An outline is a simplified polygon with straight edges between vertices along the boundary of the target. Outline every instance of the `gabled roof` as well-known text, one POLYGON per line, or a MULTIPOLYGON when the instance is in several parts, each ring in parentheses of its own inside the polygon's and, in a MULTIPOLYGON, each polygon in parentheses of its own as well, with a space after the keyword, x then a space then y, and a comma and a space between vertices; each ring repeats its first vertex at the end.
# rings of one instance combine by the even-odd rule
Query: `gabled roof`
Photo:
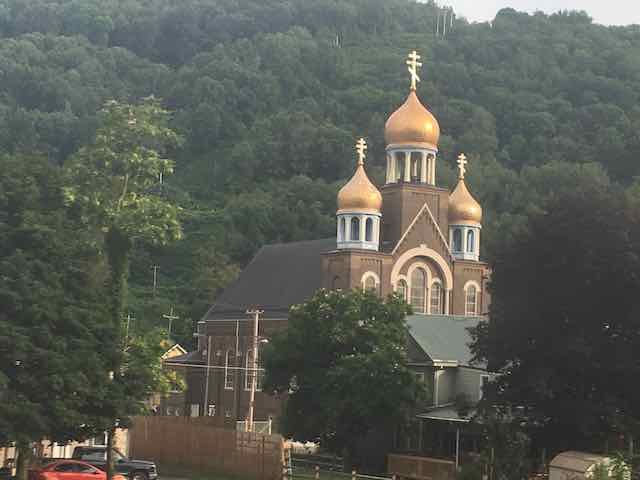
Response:
MULTIPOLYGON (((446 315, 412 315, 407 317, 410 335, 429 358, 435 363, 463 366, 470 366, 472 355, 468 345, 472 340, 467 328, 476 326, 482 319, 477 317, 446 315)), ((474 367, 484 368, 486 366, 474 363, 474 367)))
POLYGON ((180 344, 176 343, 163 354, 161 358, 164 360, 167 359, 175 358, 179 356, 181 356, 187 353, 187 350, 183 348, 180 344))
POLYGON ((168 365, 175 364, 204 364, 205 360, 202 351, 197 350, 190 352, 177 356, 169 358, 163 359, 163 362, 168 365))
POLYGON ((251 307, 259 307, 265 311, 265 317, 276 312, 286 317, 290 306, 308 300, 321 286, 321 253, 336 249, 336 242, 334 238, 269 245, 262 248, 242 272, 237 280, 224 291, 202 320, 212 320, 228 318, 235 316, 246 317, 246 310, 251 307))

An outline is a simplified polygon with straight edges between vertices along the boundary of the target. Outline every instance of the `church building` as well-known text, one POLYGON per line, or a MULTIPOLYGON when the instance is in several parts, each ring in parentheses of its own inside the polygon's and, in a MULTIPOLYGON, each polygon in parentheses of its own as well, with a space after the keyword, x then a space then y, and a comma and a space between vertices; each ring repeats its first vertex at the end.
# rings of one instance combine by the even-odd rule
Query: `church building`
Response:
POLYGON ((255 408, 252 415, 258 423, 278 418, 281 408, 281 399, 261 393, 260 345, 276 331, 286 327, 289 307, 307 300, 319 289, 372 289, 382 297, 396 291, 412 306, 414 314, 407 319, 410 328, 408 342, 411 365, 419 376, 429 383, 433 398, 419 417, 427 421, 454 420, 458 417, 452 406, 456 398, 466 394, 473 403, 481 397, 486 374, 482 366, 472 365, 467 345, 470 340, 466 329, 487 313, 490 299, 486 288, 491 269, 480 258, 481 247, 482 209, 465 184, 466 159, 463 153, 458 157, 459 179, 453 191, 437 185, 439 123, 417 96, 419 56, 413 51, 406 62, 412 79, 406 101, 389 116, 385 126, 386 156, 386 176, 384 185, 375 186, 366 174, 366 143, 362 138, 356 144, 357 158, 354 174, 337 195, 336 236, 331 238, 265 246, 260 250, 234 283, 227 288, 198 324, 198 350, 173 359, 171 364, 187 366, 187 411, 194 415, 214 415, 230 427, 247 418, 255 375, 255 408))

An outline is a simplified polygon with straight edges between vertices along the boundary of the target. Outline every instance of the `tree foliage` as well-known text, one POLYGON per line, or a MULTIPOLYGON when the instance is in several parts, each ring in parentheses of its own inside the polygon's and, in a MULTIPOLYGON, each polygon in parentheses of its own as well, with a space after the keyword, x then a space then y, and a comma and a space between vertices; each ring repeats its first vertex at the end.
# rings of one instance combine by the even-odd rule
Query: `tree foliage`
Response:
POLYGON ((320 290, 308 303, 291 307, 287 329, 272 338, 264 351, 265 379, 265 390, 278 394, 288 394, 282 422, 283 432, 299 440, 319 441, 325 448, 338 453, 345 453, 349 460, 359 440, 377 428, 391 427, 405 420, 408 413, 422 397, 424 387, 407 366, 406 346, 407 332, 405 317, 410 308, 395 295, 384 301, 369 291, 333 292, 320 290))
POLYGON ((541 210, 531 214, 523 228, 498 252, 492 276, 492 302, 489 321, 474 331, 475 341, 473 347, 478 358, 488 359, 490 369, 501 373, 489 402, 513 408, 539 445, 553 450, 568 449, 603 450, 606 437, 613 434, 637 435, 640 416, 638 408, 639 394, 634 379, 639 373, 635 353, 640 346, 638 323, 640 304, 638 299, 640 259, 640 222, 636 199, 614 187, 584 185, 573 190, 556 192, 541 210))
MULTIPOLYGON (((437 169, 438 185, 452 187, 454 158, 463 150, 470 157, 469 185, 484 207, 483 255, 492 260, 502 238, 519 228, 529 209, 539 208, 550 188, 565 188, 560 179, 574 183, 572 175, 595 174, 625 185, 640 175, 640 111, 637 100, 640 90, 640 34, 637 27, 608 27, 594 24, 584 13, 527 14, 504 8, 491 24, 455 19, 444 38, 436 36, 437 3, 405 0, 190 0, 177 3, 166 0, 6 0, 0 8, 0 152, 39 150, 59 164, 93 139, 100 122, 98 111, 107 99, 132 104, 151 94, 163 99, 174 114, 170 126, 185 137, 184 149, 176 153, 177 175, 165 182, 164 193, 194 215, 183 222, 185 241, 172 247, 137 247, 132 258, 132 300, 140 332, 158 325, 158 314, 172 304, 181 317, 178 327, 186 333, 205 310, 194 280, 207 271, 212 285, 224 286, 262 244, 334 235, 335 192, 353 170, 352 139, 364 135, 369 141, 368 171, 379 183, 383 178, 385 153, 383 135, 385 119, 403 101, 408 81, 404 62, 406 53, 415 48, 423 54, 424 71, 418 93, 443 127, 437 169), (220 253, 204 269, 197 251, 210 248, 220 253), (155 297, 152 292, 152 265, 161 266, 155 297), (251 212, 249 203, 261 206, 251 212)), ((188 345, 193 339, 183 334, 177 338, 188 345)))
MULTIPOLYGON (((128 105, 109 100, 103 111, 101 125, 93 143, 81 149, 66 165, 66 202, 76 208, 89 227, 101 233, 108 270, 110 329, 106 342, 112 381, 102 396, 102 416, 107 427, 107 446, 112 447, 115 427, 127 425, 129 416, 140 412, 146 399, 161 386, 160 356, 162 352, 159 341, 129 337, 129 332, 124 330, 124 311, 127 301, 130 258, 135 242, 164 245, 181 237, 178 208, 159 194, 161 175, 171 175, 173 163, 161 155, 163 151, 177 144, 179 138, 167 125, 168 114, 152 96, 139 105, 128 105)), ((107 448, 107 475, 110 480, 114 471, 112 449, 107 448)))
MULTIPOLYGON (((10 173, 0 178, 0 301, 0 416, 0 442, 15 441, 23 454, 28 453, 28 443, 46 438, 50 440, 63 442, 84 437, 97 431, 93 419, 100 414, 99 403, 107 381, 104 336, 109 333, 103 322, 105 312, 98 254, 82 224, 65 211, 61 172, 40 156, 0 156, 0 170, 10 173)), ((18 472, 26 479, 26 467, 18 472)))

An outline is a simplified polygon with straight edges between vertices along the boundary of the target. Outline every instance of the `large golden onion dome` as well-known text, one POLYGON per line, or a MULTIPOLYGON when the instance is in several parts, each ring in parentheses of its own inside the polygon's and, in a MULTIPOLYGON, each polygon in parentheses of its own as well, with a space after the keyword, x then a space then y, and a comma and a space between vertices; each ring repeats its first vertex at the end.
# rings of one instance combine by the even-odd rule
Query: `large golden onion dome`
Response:
POLYGON ((403 105, 396 110, 388 119, 385 126, 385 139, 388 146, 410 145, 421 146, 437 150, 437 147, 440 134, 440 128, 436 119, 422 104, 418 98, 414 89, 412 89, 403 105))
POLYGON ((482 209, 479 203, 473 197, 467 189, 464 179, 460 178, 456 187, 449 197, 449 203, 448 212, 449 224, 480 224, 482 219, 482 209))
POLYGON ((382 196, 376 187, 369 179, 364 169, 364 164, 361 158, 358 162, 357 168, 354 174, 347 184, 338 192, 337 200, 338 214, 349 212, 356 212, 378 214, 381 212, 382 202, 382 196))

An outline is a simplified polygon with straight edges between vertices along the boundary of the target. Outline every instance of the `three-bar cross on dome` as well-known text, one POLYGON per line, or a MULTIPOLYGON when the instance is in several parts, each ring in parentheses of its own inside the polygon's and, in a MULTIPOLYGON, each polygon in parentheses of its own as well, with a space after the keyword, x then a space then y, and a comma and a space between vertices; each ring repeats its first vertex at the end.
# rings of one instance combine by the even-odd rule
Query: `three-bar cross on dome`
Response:
POLYGON ((411 80, 410 92, 403 105, 396 110, 388 119, 385 126, 385 139, 388 147, 409 145, 416 146, 424 146, 437 151, 437 147, 440 134, 440 128, 436 119, 420 101, 416 94, 416 84, 420 79, 416 69, 423 64, 417 61, 422 58, 414 51, 409 54, 407 62, 411 80))
POLYGON ((458 157, 459 180, 456 187, 449 197, 449 209, 448 214, 450 224, 456 224, 460 225, 465 224, 477 225, 481 224, 482 216, 482 209, 479 203, 472 196, 466 186, 464 179, 466 170, 467 158, 462 152, 458 157))
POLYGON ((380 213, 382 205, 382 197, 379 191, 368 177, 364 169, 365 152, 367 148, 365 140, 361 137, 356 144, 356 150, 358 154, 358 159, 356 171, 349 181, 339 192, 337 198, 338 214, 346 212, 380 213))

